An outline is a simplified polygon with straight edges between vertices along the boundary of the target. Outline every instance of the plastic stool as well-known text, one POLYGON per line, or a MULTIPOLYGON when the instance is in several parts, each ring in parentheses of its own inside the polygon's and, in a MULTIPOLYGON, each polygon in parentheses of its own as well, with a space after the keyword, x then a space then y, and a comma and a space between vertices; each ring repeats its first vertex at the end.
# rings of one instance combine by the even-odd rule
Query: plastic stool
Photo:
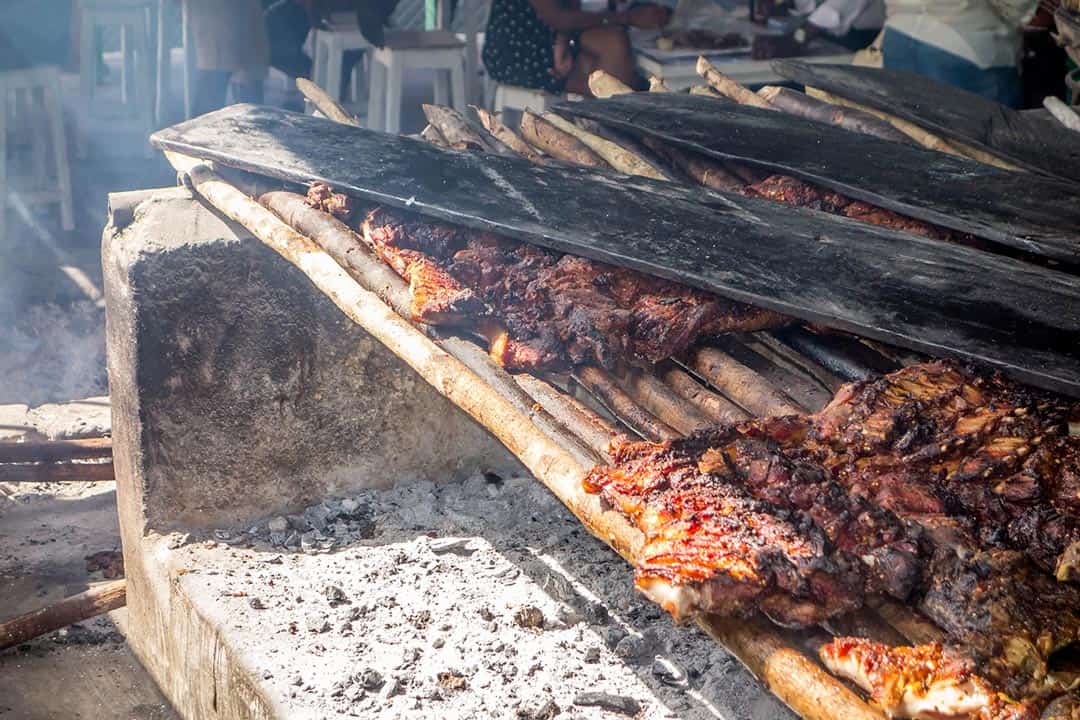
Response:
POLYGON ((422 69, 435 70, 434 103, 444 105, 451 103, 458 111, 464 111, 466 102, 465 59, 465 43, 452 32, 437 30, 433 31, 409 31, 387 32, 385 47, 373 49, 370 61, 370 83, 367 121, 369 128, 394 133, 400 132, 400 117, 404 72, 408 69, 422 69))
MULTIPOLYGON (((7 140, 8 101, 17 93, 24 92, 29 101, 26 105, 32 115, 35 107, 35 92, 42 92, 45 114, 55 162, 55 181, 51 186, 20 193, 21 198, 30 204, 59 204, 63 230, 73 230, 74 226, 72 193, 66 134, 64 129, 59 68, 53 66, 42 66, 19 70, 0 71, 0 243, 6 236, 6 209, 8 201, 7 140)), ((48 151, 37 139, 39 135, 34 133, 33 160, 35 167, 43 163, 48 151)), ((14 102, 15 112, 21 112, 20 103, 14 102)), ((29 122, 31 128, 37 127, 31 116, 29 122)))

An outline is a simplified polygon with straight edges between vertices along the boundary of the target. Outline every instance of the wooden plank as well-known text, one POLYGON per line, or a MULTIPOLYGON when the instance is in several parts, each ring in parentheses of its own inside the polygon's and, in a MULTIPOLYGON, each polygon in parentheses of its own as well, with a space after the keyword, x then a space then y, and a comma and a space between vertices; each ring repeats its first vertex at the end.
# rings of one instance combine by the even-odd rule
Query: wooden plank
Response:
POLYGON ((490 230, 533 243, 640 270, 825 325, 936 355, 955 355, 989 363, 1031 383, 1080 396, 1080 278, 963 247, 772 202, 584 168, 535 166, 521 159, 444 151, 422 142, 359 129, 265 107, 233 106, 160 132, 153 137, 155 145, 266 175, 302 183, 324 181, 344 192, 473 228, 490 230))
POLYGON ((818 88, 839 96, 896 116, 951 139, 955 139, 1004 158, 1024 168, 1080 183, 1080 144, 1063 128, 1043 116, 1022 113, 976 94, 910 72, 845 65, 815 65, 793 60, 778 60, 771 65, 778 74, 797 83, 818 88))
POLYGON ((607 99, 560 104, 554 110, 565 115, 585 117, 638 136, 648 135, 681 148, 724 160, 735 160, 772 172, 792 175, 852 197, 939 225, 972 234, 1052 260, 1080 266, 1080 205, 1062 201, 1076 194, 1072 184, 1033 175, 1003 171, 969 160, 897 143, 788 115, 734 104, 724 104, 691 95, 638 93, 607 99))

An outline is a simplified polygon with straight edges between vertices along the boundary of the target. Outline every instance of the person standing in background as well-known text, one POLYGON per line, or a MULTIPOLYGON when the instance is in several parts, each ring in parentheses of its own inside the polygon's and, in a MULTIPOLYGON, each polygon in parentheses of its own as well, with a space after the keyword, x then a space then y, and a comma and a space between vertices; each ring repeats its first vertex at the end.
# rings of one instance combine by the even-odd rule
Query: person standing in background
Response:
POLYGON ((588 75, 596 69, 604 70, 630 86, 638 85, 638 80, 626 26, 655 29, 666 24, 670 17, 669 9, 653 4, 641 4, 622 11, 582 11, 580 0, 492 0, 482 58, 489 77, 501 83, 521 86, 558 94, 565 91, 589 95, 588 75))
POLYGON ((1022 39, 1020 29, 1033 15, 1038 7, 1037 0, 886 0, 887 16, 882 42, 883 67, 914 72, 961 88, 1012 107, 1018 107, 1022 99, 1022 87, 1018 67, 1022 39))
POLYGON ((885 0, 825 0, 819 4, 814 0, 794 0, 796 12, 806 16, 806 22, 802 29, 803 33, 801 38, 796 31, 796 40, 801 43, 819 34, 826 34, 831 41, 853 51, 857 51, 871 44, 880 32, 886 17, 885 0))
POLYGON ((236 102, 262 103, 264 82, 269 63, 269 44, 260 0, 184 0, 187 6, 191 33, 194 43, 198 72, 192 110, 197 116, 224 106, 230 86, 236 102))

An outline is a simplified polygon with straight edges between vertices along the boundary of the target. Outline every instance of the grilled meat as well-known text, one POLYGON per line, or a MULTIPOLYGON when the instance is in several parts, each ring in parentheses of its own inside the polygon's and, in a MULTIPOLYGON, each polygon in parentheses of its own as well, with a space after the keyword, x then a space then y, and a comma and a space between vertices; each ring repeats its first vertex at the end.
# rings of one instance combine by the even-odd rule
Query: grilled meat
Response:
POLYGON ((376 209, 368 215, 363 227, 363 237, 369 246, 404 279, 409 282, 411 295, 411 313, 414 320, 434 324, 459 324, 472 317, 487 314, 485 305, 470 288, 459 282, 439 264, 434 255, 424 251, 430 248, 440 250, 445 254, 459 242, 463 242, 461 237, 449 232, 431 232, 428 226, 419 223, 405 224, 395 215, 376 209))
POLYGON ((343 222, 348 223, 361 205, 358 201, 347 195, 333 192, 329 185, 322 183, 314 183, 307 193, 306 202, 310 207, 329 213, 343 222))
POLYGON ((1016 549, 1063 581, 1080 576, 1080 517, 1077 492, 1080 481, 1080 439, 1068 436, 1069 405, 1053 397, 1026 388, 996 375, 982 375, 944 361, 912 366, 883 377, 846 386, 814 420, 809 444, 815 457, 829 467, 850 490, 903 515, 948 515, 978 537, 980 545, 1016 549))
POLYGON ((413 319, 433 324, 476 324, 490 329, 493 324, 482 319, 497 320, 501 329, 494 334, 500 342, 491 355, 511 369, 538 369, 596 363, 611 369, 623 362, 650 365, 680 353, 705 334, 742 330, 755 330, 788 323, 787 318, 674 283, 579 257, 557 253, 489 234, 427 221, 412 215, 379 208, 370 212, 363 224, 363 236, 368 245, 411 285, 413 319))
MULTIPOLYGON (((703 472, 725 476, 744 487, 756 498, 770 502, 776 507, 804 512, 836 548, 863 561, 867 592, 873 594, 884 593, 901 600, 907 599, 921 578, 925 548, 919 533, 909 527, 890 511, 873 505, 864 498, 849 494, 818 465, 788 458, 777 445, 759 432, 759 423, 751 421, 740 425, 699 433, 687 443, 693 456, 698 457, 698 469, 703 472)), ((780 422, 792 427, 799 423, 799 418, 772 419, 773 433, 780 422)))
POLYGON ((953 650, 934 644, 906 647, 891 647, 865 639, 844 637, 829 642, 820 649, 819 656, 829 671, 853 682, 868 693, 875 704, 890 718, 917 718, 931 720, 1039 720, 1039 703, 1013 701, 996 689, 990 681, 976 674, 972 661, 953 650))
POLYGON ((1050 661, 1052 654, 1080 640, 1080 593, 1072 585, 1059 583, 1039 570, 1020 553, 1007 550, 975 551, 961 556, 951 549, 939 548, 929 566, 920 609, 955 640, 986 663, 984 672, 1017 696, 1032 696, 1061 690, 1077 681, 1073 675, 1051 672, 1050 661))
POLYGON ((584 481, 587 491, 599 494, 627 517, 646 537, 636 565, 636 587, 680 620, 704 612, 727 615, 746 614, 758 608, 777 623, 791 627, 805 627, 859 607, 863 582, 856 562, 841 553, 834 553, 823 533, 803 513, 782 512, 769 503, 758 500, 724 476, 699 472, 694 455, 683 452, 679 443, 624 443, 614 449, 615 466, 595 468, 584 481))
POLYGON ((948 230, 860 201, 853 200, 836 193, 786 175, 773 175, 746 187, 743 192, 749 195, 768 199, 786 204, 844 216, 863 222, 904 231, 937 239, 954 239, 948 230))

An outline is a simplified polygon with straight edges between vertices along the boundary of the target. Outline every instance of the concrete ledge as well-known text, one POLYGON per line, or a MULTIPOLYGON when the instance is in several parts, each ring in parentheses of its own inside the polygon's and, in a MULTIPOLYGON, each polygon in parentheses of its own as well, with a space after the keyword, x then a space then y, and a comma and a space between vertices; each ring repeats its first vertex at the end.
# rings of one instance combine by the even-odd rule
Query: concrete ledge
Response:
POLYGON ((508 474, 521 471, 519 463, 482 429, 347 319, 297 271, 243 230, 205 208, 180 188, 150 195, 105 228, 102 251, 107 310, 107 334, 114 461, 126 569, 132 647, 184 717, 259 718, 278 716, 224 645, 219 627, 185 593, 164 534, 250 524, 260 518, 295 511, 325 497, 421 479, 446 482, 489 470, 508 474))

